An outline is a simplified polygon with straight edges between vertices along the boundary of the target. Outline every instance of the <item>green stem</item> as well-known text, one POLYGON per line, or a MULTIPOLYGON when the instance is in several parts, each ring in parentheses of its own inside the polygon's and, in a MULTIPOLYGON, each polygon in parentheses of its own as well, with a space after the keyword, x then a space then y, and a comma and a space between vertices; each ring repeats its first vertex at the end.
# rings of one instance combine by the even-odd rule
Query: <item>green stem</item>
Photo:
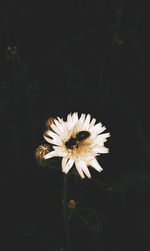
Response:
POLYGON ((62 207, 63 211, 64 223, 66 235, 67 247, 67 251, 71 251, 71 245, 70 236, 70 232, 68 220, 67 215, 67 205, 68 207, 67 200, 67 187, 68 183, 67 179, 67 175, 64 175, 64 184, 62 196, 62 207))

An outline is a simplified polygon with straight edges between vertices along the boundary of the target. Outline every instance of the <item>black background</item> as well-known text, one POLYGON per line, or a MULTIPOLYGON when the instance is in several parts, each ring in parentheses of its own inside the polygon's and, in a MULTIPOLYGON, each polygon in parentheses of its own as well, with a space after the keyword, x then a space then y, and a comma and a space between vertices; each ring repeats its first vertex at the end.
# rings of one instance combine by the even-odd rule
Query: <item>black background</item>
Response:
POLYGON ((104 170, 101 174, 91 169, 92 176, 91 180, 86 179, 81 181, 78 176, 76 183, 70 174, 68 201, 74 198, 79 208, 91 208, 95 210, 100 220, 100 230, 94 240, 90 241, 93 232, 82 225, 71 222, 71 229, 72 250, 110 250, 115 251, 143 249, 148 251, 150 247, 150 217, 149 194, 150 190, 149 153, 149 95, 150 91, 149 80, 150 45, 149 34, 149 9, 145 2, 96 0, 92 1, 58 1, 40 2, 35 3, 23 1, 6 1, 0 4, 0 28, 1 32, 0 45, 0 111, 1 167, 0 172, 1 196, 2 242, 7 250, 7 246, 11 245, 11 249, 20 250, 60 250, 53 238, 59 239, 61 248, 66 247, 61 202, 63 174, 49 167, 43 168, 36 163, 35 156, 36 148, 44 141, 42 135, 45 129, 45 120, 50 117, 59 116, 65 118, 69 112, 89 113, 106 126, 107 130, 111 135, 107 143, 111 153, 98 159, 104 170), (7 47, 17 45, 19 60, 6 57, 7 47), (80 196, 82 190, 84 191, 84 195, 80 196))

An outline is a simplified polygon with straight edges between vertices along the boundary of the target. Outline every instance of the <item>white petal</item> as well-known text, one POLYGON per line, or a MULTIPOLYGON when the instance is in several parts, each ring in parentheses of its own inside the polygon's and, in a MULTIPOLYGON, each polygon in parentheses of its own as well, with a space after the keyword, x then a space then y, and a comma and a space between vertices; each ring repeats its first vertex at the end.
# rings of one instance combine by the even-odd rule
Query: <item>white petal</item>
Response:
POLYGON ((74 126, 78 121, 78 113, 76 111, 74 114, 73 112, 72 119, 74 123, 74 126))
POLYGON ((57 119, 60 123, 64 120, 59 117, 57 117, 57 119))
POLYGON ((92 150, 92 152, 96 154, 100 154, 101 152, 100 151, 100 147, 99 146, 95 146, 92 150))
POLYGON ((51 127, 55 133, 56 132, 60 137, 62 135, 62 131, 53 123, 52 122, 51 127))
POLYGON ((89 126, 89 129, 93 127, 95 125, 96 121, 96 120, 97 119, 93 118, 89 126))
POLYGON ((71 113, 67 115, 67 122, 68 122, 72 121, 72 117, 71 113))
POLYGON ((82 167, 82 169, 88 178, 91 178, 91 175, 84 161, 81 161, 80 163, 82 167))
POLYGON ((66 173, 70 170, 74 163, 74 160, 70 158, 66 164, 64 170, 65 174, 66 173))
POLYGON ((68 160, 68 158, 62 158, 62 170, 64 173, 64 169, 68 160))
POLYGON ((67 141, 68 137, 68 133, 70 133, 68 131, 67 122, 65 122, 61 119, 58 117, 60 122, 59 122, 56 120, 54 120, 55 124, 61 133, 59 133, 60 137, 64 140, 66 139, 67 141))
POLYGON ((71 129, 72 127, 72 123, 73 125, 72 120, 72 118, 71 113, 67 115, 67 123, 68 129, 71 129))
POLYGON ((53 139, 51 139, 47 137, 44 135, 43 136, 47 142, 50 142, 48 143, 53 144, 53 139))
POLYGON ((90 129, 91 134, 92 133, 99 134, 103 132, 106 128, 104 125, 103 127, 101 123, 99 123, 97 124, 90 129))
POLYGON ((88 130, 89 129, 89 125, 91 117, 91 116, 92 115, 88 114, 83 125, 82 131, 83 130, 88 130))
POLYGON ((81 114, 81 116, 79 120, 79 122, 81 125, 82 126, 85 120, 85 116, 87 116, 85 114, 81 114))
POLYGON ((67 122, 68 130, 73 130, 74 127, 78 120, 77 115, 76 117, 76 113, 75 115, 73 114, 74 115, 68 114, 67 118, 67 122), (75 121, 74 119, 75 117, 75 121))
POLYGON ((108 140, 106 138, 110 137, 110 133, 103 133, 105 134, 98 135, 95 141, 96 142, 101 145, 102 144, 108 140))
POLYGON ((104 146, 103 146, 99 148, 100 153, 108 153, 109 151, 109 149, 104 146))
POLYGON ((95 153, 100 153, 98 154, 103 153, 108 153, 109 151, 109 149, 103 146, 96 146, 91 150, 95 153))
POLYGON ((58 155, 59 153, 59 157, 61 155, 62 156, 66 156, 67 154, 66 150, 62 147, 60 146, 53 146, 54 150, 57 151, 58 155))
POLYGON ((59 123, 56 119, 52 122, 54 123, 55 123, 55 124, 59 129, 62 133, 63 133, 65 129, 66 129, 64 125, 66 124, 62 121, 60 122, 59 123))
POLYGON ((83 125, 85 120, 85 114, 81 114, 81 116, 78 121, 74 128, 74 132, 80 132, 78 131, 82 130, 83 125))
POLYGON ((81 178, 85 178, 84 173, 83 175, 82 167, 80 161, 76 161, 75 164, 77 170, 81 177, 81 178))
POLYGON ((44 158, 44 159, 48 159, 54 157, 54 156, 58 156, 56 151, 51 151, 51 152, 45 155, 44 158))
POLYGON ((53 139, 58 138, 60 139, 60 136, 53 132, 49 130, 48 129, 47 133, 49 136, 53 138, 53 139))
POLYGON ((91 160, 88 164, 94 168, 98 171, 101 172, 103 170, 101 166, 99 164, 95 158, 91 160))
POLYGON ((53 138, 53 144, 58 145, 62 145, 63 143, 60 136, 55 133, 51 131, 48 131, 47 133, 49 136, 53 138))

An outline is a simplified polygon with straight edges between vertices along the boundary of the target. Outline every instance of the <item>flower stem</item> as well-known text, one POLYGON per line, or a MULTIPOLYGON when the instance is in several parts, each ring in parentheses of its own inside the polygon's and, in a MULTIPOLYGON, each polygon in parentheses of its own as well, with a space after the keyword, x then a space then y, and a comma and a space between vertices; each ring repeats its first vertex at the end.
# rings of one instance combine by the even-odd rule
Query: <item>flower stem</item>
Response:
POLYGON ((63 213, 64 223, 66 235, 67 247, 67 251, 71 251, 71 245, 70 236, 70 232, 68 220, 67 215, 67 186, 68 184, 67 175, 64 175, 63 193, 62 194, 62 207, 63 213))

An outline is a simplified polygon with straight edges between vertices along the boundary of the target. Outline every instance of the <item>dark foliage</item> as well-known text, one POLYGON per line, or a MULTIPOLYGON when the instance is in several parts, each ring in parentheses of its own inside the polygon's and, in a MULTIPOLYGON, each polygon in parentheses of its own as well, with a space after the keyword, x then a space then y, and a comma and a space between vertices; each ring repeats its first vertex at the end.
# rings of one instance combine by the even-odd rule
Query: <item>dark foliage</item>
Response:
MULTIPOLYGON (((149 204, 150 190, 149 124, 148 112, 149 108, 150 79, 149 74, 150 51, 149 30, 149 7, 143 2, 97 0, 91 1, 50 1, 50 5, 40 2, 35 4, 24 1, 6 1, 0 4, 1 17, 0 22, 1 31, 0 48, 0 113, 1 165, 0 174, 2 238, 5 250, 8 250, 7 245, 16 250, 54 250, 66 250, 65 235, 61 204, 62 186, 62 173, 54 168, 42 168, 36 163, 35 156, 36 148, 45 141, 42 136, 45 129, 45 122, 47 118, 57 116, 64 117, 70 112, 89 113, 99 121, 103 123, 112 136, 106 144, 110 148, 110 153, 99 158, 104 171, 100 174, 91 169, 92 179, 81 181, 73 175, 69 175, 69 185, 68 200, 76 201, 77 214, 70 215, 72 250, 97 250, 108 251, 141 250, 146 251, 150 250, 150 208, 149 204)), ((54 167, 58 161, 53 160, 54 167)))

